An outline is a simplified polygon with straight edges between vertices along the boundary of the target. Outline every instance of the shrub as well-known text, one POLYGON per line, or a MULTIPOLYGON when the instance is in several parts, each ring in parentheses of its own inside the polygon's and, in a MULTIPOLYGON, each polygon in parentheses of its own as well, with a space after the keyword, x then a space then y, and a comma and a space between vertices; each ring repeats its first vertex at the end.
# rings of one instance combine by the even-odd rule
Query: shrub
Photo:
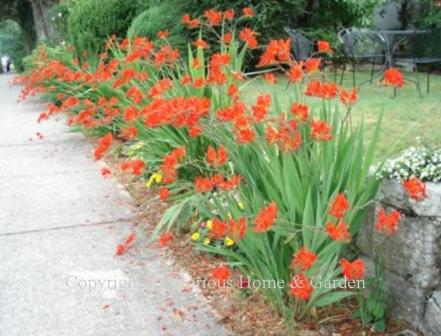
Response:
POLYGON ((100 52, 103 48, 107 37, 113 34, 119 37, 124 37, 133 19, 139 11, 140 5, 139 1, 111 0, 78 0, 73 3, 68 19, 68 35, 71 41, 79 52, 84 51, 90 51, 96 53, 100 52))
POLYGON ((176 22, 184 15, 184 8, 181 2, 167 1, 156 1, 150 3, 149 8, 139 14, 133 21, 128 32, 129 40, 136 36, 144 36, 155 41, 158 31, 163 30, 168 30, 170 34, 168 40, 172 46, 183 51, 186 49, 186 45, 188 38, 188 33, 183 26, 176 22))

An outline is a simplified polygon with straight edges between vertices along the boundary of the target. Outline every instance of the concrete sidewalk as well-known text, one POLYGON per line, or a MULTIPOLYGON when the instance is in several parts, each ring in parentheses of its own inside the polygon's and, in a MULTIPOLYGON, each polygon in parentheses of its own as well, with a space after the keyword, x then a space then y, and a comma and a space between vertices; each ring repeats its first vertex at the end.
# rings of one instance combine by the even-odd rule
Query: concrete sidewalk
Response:
POLYGON ((146 247, 140 229, 136 246, 123 256, 115 257, 115 247, 135 228, 131 222, 134 215, 131 209, 129 195, 112 179, 103 179, 100 175, 100 164, 92 161, 92 148, 82 135, 69 133, 61 115, 37 125, 37 117, 46 107, 35 97, 24 103, 16 104, 20 88, 8 86, 12 76, 1 75, 0 80, 0 336, 84 336, 175 335, 179 336, 202 335, 230 335, 219 323, 206 301, 192 284, 188 275, 172 266, 159 250, 146 247), (38 139, 37 132, 43 135, 44 139, 38 139))

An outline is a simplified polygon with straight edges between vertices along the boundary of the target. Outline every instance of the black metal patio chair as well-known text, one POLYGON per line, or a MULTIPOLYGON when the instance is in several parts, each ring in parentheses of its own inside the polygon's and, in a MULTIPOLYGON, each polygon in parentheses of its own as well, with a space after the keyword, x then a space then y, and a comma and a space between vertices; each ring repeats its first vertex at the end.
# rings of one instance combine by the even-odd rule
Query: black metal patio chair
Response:
MULTIPOLYGON (((338 37, 343 46, 343 49, 346 55, 352 62, 353 86, 356 87, 356 76, 355 67, 356 63, 367 62, 372 63, 370 78, 369 82, 373 82, 375 67, 377 65, 383 65, 383 70, 386 68, 388 61, 389 48, 386 39, 380 34, 374 31, 367 29, 351 27, 352 28, 345 28, 338 33, 338 37)), ((358 86, 360 86, 369 81, 365 81, 358 86)), ((342 73, 343 78, 344 73, 342 73)))
POLYGON ((298 32, 294 29, 286 27, 284 29, 291 39, 291 47, 293 56, 296 61, 304 61, 311 57, 314 51, 314 42, 298 32))
POLYGON ((427 81, 426 88, 428 94, 430 91, 430 71, 432 66, 436 64, 441 64, 441 27, 439 27, 426 31, 428 32, 411 34, 403 37, 394 43, 393 52, 393 62, 396 64, 411 64, 416 74, 416 83, 419 93, 421 94, 419 75, 419 66, 427 66, 427 81))

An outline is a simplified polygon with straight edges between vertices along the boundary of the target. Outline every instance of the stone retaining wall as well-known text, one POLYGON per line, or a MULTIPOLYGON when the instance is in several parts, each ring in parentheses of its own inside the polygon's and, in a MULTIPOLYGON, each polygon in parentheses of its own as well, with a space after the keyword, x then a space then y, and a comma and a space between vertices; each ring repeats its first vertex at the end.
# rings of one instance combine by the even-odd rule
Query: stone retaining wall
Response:
POLYGON ((377 198, 379 202, 386 210, 397 209, 402 213, 402 217, 397 235, 392 237, 377 233, 374 228, 378 206, 372 206, 367 222, 361 229, 358 239, 358 245, 365 257, 369 270, 376 255, 382 255, 384 259, 386 277, 391 297, 390 309, 394 315, 405 319, 428 336, 441 336, 441 184, 426 183, 428 198, 420 202, 411 201, 397 180, 383 180, 377 198))

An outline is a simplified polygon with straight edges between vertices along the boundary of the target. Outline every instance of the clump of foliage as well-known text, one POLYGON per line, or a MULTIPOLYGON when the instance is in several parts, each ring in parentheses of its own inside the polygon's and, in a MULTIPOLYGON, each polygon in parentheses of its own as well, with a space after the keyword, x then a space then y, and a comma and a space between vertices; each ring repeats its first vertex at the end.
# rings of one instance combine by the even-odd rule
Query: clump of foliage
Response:
POLYGON ((72 4, 67 22, 67 31, 70 39, 78 51, 89 51, 97 53, 103 49, 106 40, 108 36, 114 34, 119 37, 124 37, 132 21, 143 7, 139 4, 144 2, 134 1, 108 0, 107 1, 97 0, 75 0, 72 4))
POLYGON ((420 147, 411 147, 404 151, 396 158, 391 159, 386 162, 380 174, 381 178, 406 179, 415 176, 425 181, 437 182, 441 182, 441 149, 436 150, 428 146, 422 146, 420 147))
POLYGON ((161 30, 167 30, 169 33, 168 40, 170 44, 182 51, 186 49, 186 38, 189 35, 182 25, 176 23, 184 14, 184 8, 181 3, 159 1, 152 1, 146 10, 140 13, 133 21, 128 32, 129 39, 135 36, 143 36, 153 40, 157 39, 157 33, 161 30))

